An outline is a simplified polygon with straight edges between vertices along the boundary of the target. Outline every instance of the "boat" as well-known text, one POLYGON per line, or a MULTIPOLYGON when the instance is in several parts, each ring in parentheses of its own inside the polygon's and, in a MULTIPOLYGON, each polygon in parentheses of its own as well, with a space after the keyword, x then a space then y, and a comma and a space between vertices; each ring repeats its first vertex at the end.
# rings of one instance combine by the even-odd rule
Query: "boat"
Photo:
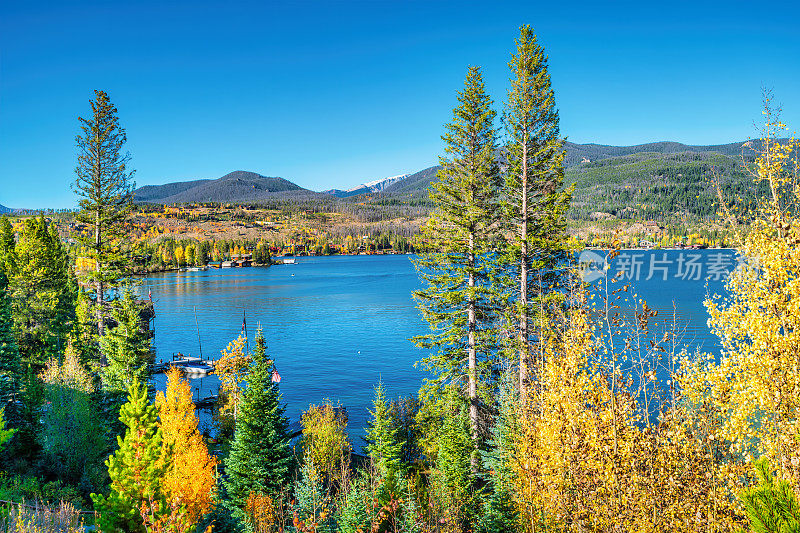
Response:
POLYGON ((205 376, 214 371, 214 361, 207 361, 194 357, 187 357, 182 360, 175 361, 169 366, 174 366, 180 370, 185 374, 191 377, 205 376))
POLYGON ((283 264, 296 264, 296 259, 293 257, 289 257, 287 258, 283 258, 283 264))
POLYGON ((172 360, 154 364, 150 370, 154 373, 165 373, 170 367, 174 367, 180 370, 189 377, 194 378, 206 376, 214 371, 216 361, 202 359, 198 357, 178 355, 173 356, 172 360))

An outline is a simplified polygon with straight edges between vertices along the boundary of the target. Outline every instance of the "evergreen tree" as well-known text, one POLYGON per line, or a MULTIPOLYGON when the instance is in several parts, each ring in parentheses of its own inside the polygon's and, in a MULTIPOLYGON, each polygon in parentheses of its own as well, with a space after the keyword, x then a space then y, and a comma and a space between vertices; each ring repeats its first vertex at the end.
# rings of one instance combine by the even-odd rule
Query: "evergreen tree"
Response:
POLYGON ((128 170, 129 154, 123 154, 122 149, 127 140, 125 130, 120 126, 116 109, 104 91, 95 91, 95 99, 90 102, 92 114, 88 119, 79 117, 81 133, 76 138, 78 160, 73 190, 80 197, 79 204, 81 210, 76 218, 92 230, 79 238, 94 268, 81 273, 83 280, 94 288, 95 296, 98 335, 104 336, 106 312, 105 292, 129 272, 130 261, 123 248, 126 236, 124 221, 132 199, 132 191, 135 185, 132 181, 133 171, 128 170))
POLYGON ((769 461, 763 457, 755 462, 759 485, 742 491, 740 498, 743 504, 753 532, 758 533, 800 533, 800 508, 795 494, 789 482, 782 479, 774 480, 769 461))
POLYGON ((370 528, 372 520, 371 512, 374 505, 374 499, 367 473, 363 472, 349 482, 347 491, 341 495, 336 514, 336 522, 340 533, 357 533, 366 531, 370 528))
POLYGON ((475 449, 470 433, 470 425, 465 403, 456 387, 451 385, 446 388, 442 406, 441 425, 437 434, 437 452, 432 479, 433 488, 443 520, 451 527, 461 531, 470 531, 477 514, 472 475, 472 456, 475 449))
POLYGON ((516 52, 509 63, 511 71, 511 83, 504 115, 507 163, 504 172, 503 203, 509 238, 507 243, 505 259, 512 273, 506 279, 507 296, 513 304, 510 318, 517 328, 517 349, 519 356, 519 387, 524 397, 530 380, 532 326, 547 322, 544 318, 532 320, 534 314, 544 311, 558 300, 558 289, 566 275, 563 269, 569 256, 566 240, 566 223, 565 214, 571 199, 571 190, 563 192, 563 140, 560 136, 559 120, 545 54, 530 26, 521 26, 516 52))
POLYGON ((329 499, 326 494, 322 475, 310 461, 306 461, 301 468, 300 479, 295 482, 294 491, 296 498, 293 521, 296 531, 313 531, 317 533, 334 533, 335 529, 333 525, 329 499))
POLYGON ((430 196, 435 208, 422 230, 420 237, 427 250, 415 262, 428 287, 414 293, 422 312, 434 332, 414 339, 419 346, 438 350, 422 361, 442 384, 456 379, 466 381, 470 407, 470 417, 473 439, 478 440, 478 400, 480 375, 489 367, 496 335, 492 328, 493 292, 491 286, 494 258, 491 241, 497 216, 497 189, 499 182, 499 171, 496 159, 496 133, 493 123, 496 115, 490 97, 486 94, 480 67, 470 67, 463 92, 458 93, 459 106, 454 109, 452 122, 446 126, 446 132, 442 137, 446 144, 437 180, 431 184, 430 196))
POLYGON ((167 499, 161 488, 161 482, 170 465, 168 461, 169 455, 162 452, 162 434, 157 422, 158 414, 156 406, 149 402, 146 386, 135 379, 128 390, 128 402, 120 409, 120 420, 126 427, 124 438, 117 436, 118 449, 106 462, 111 480, 111 490, 107 498, 99 494, 91 494, 98 515, 97 528, 105 533, 146 533, 141 514, 142 505, 156 505, 159 514, 168 514, 167 499))
POLYGON ((5 429, 5 423, 4 408, 0 408, 0 452, 5 445, 13 436, 16 430, 12 429, 5 429))
POLYGON ((15 339, 11 309, 11 301, 7 293, 5 276, 0 270, 0 401, 6 403, 10 397, 15 396, 19 389, 20 374, 21 370, 19 353, 15 339))
POLYGON ((488 448, 484 455, 483 463, 488 471, 487 482, 489 493, 484 503, 478 530, 487 533, 503 533, 516 530, 519 522, 519 517, 514 501, 514 473, 511 467, 511 462, 514 458, 514 443, 516 419, 515 408, 517 396, 512 376, 506 371, 499 392, 498 410, 488 448))
POLYGON ((397 473, 401 466, 402 443, 398 440, 397 431, 390 410, 390 406, 386 399, 385 390, 381 381, 375 389, 375 398, 373 403, 372 418, 367 429, 366 438, 367 444, 366 449, 377 471, 379 478, 384 480, 397 473))
POLYGON ((123 393, 135 379, 144 384, 148 382, 149 375, 148 366, 153 357, 149 332, 143 329, 140 313, 131 288, 126 287, 121 298, 114 307, 112 317, 116 324, 100 341, 101 349, 107 359, 108 365, 101 369, 101 375, 104 391, 123 393))
POLYGON ((72 330, 70 334, 74 348, 80 356, 81 361, 86 364, 99 362, 99 341, 97 331, 96 319, 93 313, 92 303, 88 294, 83 290, 79 290, 77 294, 75 313, 75 319, 72 330))
POLYGON ((271 379, 273 363, 267 356, 265 339, 260 328, 256 334, 255 346, 252 352, 252 363, 247 378, 247 387, 242 396, 230 454, 224 463, 228 478, 225 485, 230 500, 237 509, 241 510, 251 492, 274 496, 289 483, 291 457, 289 443, 288 423, 278 387, 271 379))
POLYGON ((26 219, 14 251, 14 266, 8 281, 12 304, 12 309, 19 351, 24 361, 40 366, 51 357, 58 357, 66 344, 66 335, 70 328, 74 312, 75 287, 71 278, 68 256, 53 226, 49 225, 43 217, 26 219))
MULTIPOLYGON (((14 233, 10 222, 5 215, 0 218, 0 277, 8 278, 13 270, 14 262, 14 253, 16 242, 14 233)), ((1 285, 3 280, 0 280, 1 285)))
MULTIPOLYGON (((20 427, 22 420, 22 411, 16 402, 8 403, 12 399, 21 398, 22 386, 22 367, 15 332, 12 310, 12 302, 9 294, 8 277, 13 271, 15 263, 15 238, 11 225, 6 217, 0 217, 0 402, 7 404, 11 407, 9 411, 9 421, 13 426, 20 427)), ((5 434, 0 431, 0 437, 5 434)), ((6 420, 3 420, 3 429, 6 420)))

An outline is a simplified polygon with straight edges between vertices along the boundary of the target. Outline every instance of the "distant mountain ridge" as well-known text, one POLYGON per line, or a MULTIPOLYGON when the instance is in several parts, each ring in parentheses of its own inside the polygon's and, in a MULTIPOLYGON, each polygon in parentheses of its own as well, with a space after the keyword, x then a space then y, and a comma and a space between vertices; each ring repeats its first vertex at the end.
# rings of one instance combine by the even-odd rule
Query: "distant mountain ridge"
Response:
POLYGON ((337 189, 331 189, 323 191, 323 193, 330 194, 339 198, 344 198, 361 194, 366 194, 380 192, 384 191, 388 187, 406 178, 411 174, 404 174, 402 175, 379 179, 364 183, 350 189, 345 190, 337 189))
POLYGON ((566 155, 564 163, 566 167, 577 165, 585 160, 594 161, 646 152, 651 153, 670 154, 686 152, 695 152, 699 153, 710 152, 715 152, 728 156, 736 156, 741 155, 744 141, 718 145, 688 145, 676 142, 666 141, 655 142, 629 146, 615 146, 590 143, 586 144, 578 144, 570 142, 565 142, 566 155))
MULTIPOLYGON (((399 196, 410 197, 414 200, 427 201, 429 185, 436 177, 439 166, 432 166, 414 173, 384 178, 364 183, 350 189, 331 189, 320 192, 311 191, 281 177, 269 177, 246 171, 235 171, 217 179, 203 179, 144 186, 135 191, 135 201, 139 202, 164 204, 196 202, 254 202, 286 199, 328 201, 332 199, 349 199, 360 195, 379 193, 384 197, 399 196)), ((664 141, 630 146, 615 146, 590 143, 582 144, 565 142, 566 156, 564 162, 569 183, 570 176, 587 165, 594 165, 601 161, 618 159, 639 154, 648 154, 647 158, 655 163, 660 160, 665 164, 675 164, 667 156, 676 154, 689 153, 708 155, 717 154, 732 161, 741 155, 745 141, 716 145, 688 145, 676 142, 664 141)), ((615 164, 609 164, 603 172, 612 173, 617 172, 615 164)))
POLYGON ((0 215, 9 213, 13 211, 13 209, 0 205, 0 215))
MULTIPOLYGON (((715 153, 733 159, 740 157, 746 141, 717 145, 688 145, 676 142, 664 141, 630 146, 617 146, 594 144, 579 144, 568 142, 564 145, 566 152, 564 163, 566 174, 565 182, 570 183, 570 176, 578 169, 588 164, 592 164, 602 161, 640 154, 652 154, 651 160, 660 159, 669 155, 692 153, 707 155, 715 153)), ((386 188, 383 193, 387 195, 396 194, 410 195, 415 199, 427 199, 427 191, 431 182, 436 179, 436 174, 441 166, 433 166, 410 175, 402 181, 386 188)), ((609 172, 614 172, 614 165, 609 165, 609 172)), ((756 146, 759 141, 753 141, 756 146)))
POLYGON ((253 172, 243 171, 235 171, 216 179, 206 179, 169 183, 162 185, 150 185, 142 187, 134 191, 134 200, 138 202, 167 204, 176 203, 201 202, 251 202, 279 197, 299 196, 320 194, 303 188, 285 179, 278 177, 268 177, 253 172))

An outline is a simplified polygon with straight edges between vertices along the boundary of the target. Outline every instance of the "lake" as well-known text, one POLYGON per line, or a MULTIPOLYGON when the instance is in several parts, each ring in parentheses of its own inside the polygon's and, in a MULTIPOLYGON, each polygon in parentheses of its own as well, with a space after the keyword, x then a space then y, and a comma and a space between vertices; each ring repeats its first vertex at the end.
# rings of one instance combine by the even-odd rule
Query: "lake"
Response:
MULTIPOLYGON (((428 331, 410 293, 421 285, 409 255, 363 256, 298 257, 295 265, 223 269, 194 272, 154 274, 146 277, 137 290, 145 297, 150 289, 156 310, 154 343, 158 360, 169 360, 174 352, 199 356, 198 328, 203 357, 216 359, 229 342, 240 334, 244 312, 251 341, 259 324, 263 329, 270 354, 282 378, 280 386, 290 419, 296 421, 308 405, 329 399, 348 407, 350 436, 362 436, 373 396, 373 387, 382 379, 390 397, 415 394, 426 374, 412 365, 426 354, 408 339, 428 331)), ((706 250, 626 251, 612 261, 608 272, 619 272, 662 317, 673 312, 673 302, 689 349, 718 350, 715 338, 709 334, 702 302, 707 292, 722 292, 722 277, 718 276, 721 262, 730 268, 736 264, 731 250, 706 250)), ((216 392, 219 382, 215 376, 191 380, 196 395, 202 397, 216 392)), ((164 376, 155 376, 158 388, 163 390, 164 376)), ((210 417, 202 415, 201 426, 210 425, 210 417)))

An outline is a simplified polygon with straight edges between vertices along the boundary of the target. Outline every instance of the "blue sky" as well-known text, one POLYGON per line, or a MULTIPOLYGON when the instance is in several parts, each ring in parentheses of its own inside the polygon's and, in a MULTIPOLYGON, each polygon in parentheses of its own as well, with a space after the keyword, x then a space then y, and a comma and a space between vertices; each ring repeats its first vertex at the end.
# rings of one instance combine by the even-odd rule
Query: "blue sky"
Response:
POLYGON ((737 2, 560 2, 265 2, 27 2, 0 0, 0 204, 15 207, 72 207, 77 117, 86 114, 94 89, 106 90, 119 110, 138 185, 220 176, 237 168, 286 178, 313 190, 352 186, 370 179, 416 171, 436 163, 441 150, 442 125, 448 121, 468 65, 481 65, 498 109, 507 91, 507 64, 520 24, 531 23, 548 53, 563 133, 572 141, 622 145, 669 139, 696 145, 724 143, 754 136, 762 85, 773 88, 787 124, 800 130, 800 8, 793 0, 768 4, 737 2))

